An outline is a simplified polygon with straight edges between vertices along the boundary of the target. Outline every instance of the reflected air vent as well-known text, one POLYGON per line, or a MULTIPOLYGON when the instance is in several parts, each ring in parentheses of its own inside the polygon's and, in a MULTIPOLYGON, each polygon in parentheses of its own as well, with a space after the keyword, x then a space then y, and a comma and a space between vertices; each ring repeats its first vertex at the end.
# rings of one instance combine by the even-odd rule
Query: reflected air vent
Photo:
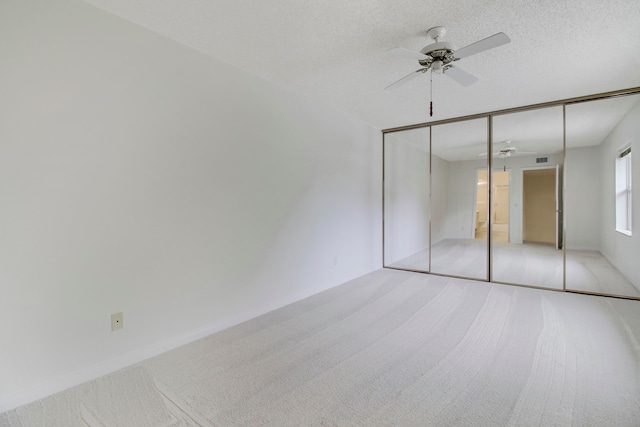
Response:
POLYGON ((536 163, 547 163, 548 161, 548 157, 539 157, 541 158, 536 158, 536 163))

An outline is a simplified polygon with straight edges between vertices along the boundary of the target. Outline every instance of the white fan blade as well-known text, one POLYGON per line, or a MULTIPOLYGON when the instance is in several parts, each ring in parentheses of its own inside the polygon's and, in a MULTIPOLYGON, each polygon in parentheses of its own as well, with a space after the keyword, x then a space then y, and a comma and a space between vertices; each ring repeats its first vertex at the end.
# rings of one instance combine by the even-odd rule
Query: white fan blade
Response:
POLYGON ((402 78, 384 88, 384 90, 391 90, 396 88, 404 84, 413 79, 427 70, 426 68, 421 68, 402 78))
POLYGON ((502 146, 507 147, 511 145, 512 143, 512 141, 510 140, 503 140, 505 141, 494 142, 493 145, 495 149, 498 146, 502 146))
POLYGON ((403 48, 398 47, 387 50, 386 52, 391 53, 395 55, 405 57, 411 59, 420 60, 427 59, 428 57, 422 53, 403 48))
POLYGON ((509 37, 501 32, 484 39, 459 49, 454 52, 454 58, 460 59, 509 43, 511 41, 509 37))
MULTIPOLYGON (((488 153, 485 152, 483 153, 478 154, 478 157, 486 157, 488 153)), ((499 156, 503 153, 498 152, 494 152, 493 155, 494 157, 499 156)))
POLYGON ((463 86, 468 86, 478 81, 478 78, 457 67, 452 66, 445 70, 444 74, 463 86))

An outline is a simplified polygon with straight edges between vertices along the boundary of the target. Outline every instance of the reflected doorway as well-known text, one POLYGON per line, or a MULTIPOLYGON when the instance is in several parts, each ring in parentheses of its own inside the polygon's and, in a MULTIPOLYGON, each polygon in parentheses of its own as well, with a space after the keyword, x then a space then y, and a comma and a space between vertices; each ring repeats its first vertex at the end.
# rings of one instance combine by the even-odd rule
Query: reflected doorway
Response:
MULTIPOLYGON (((510 171, 505 170, 492 172, 492 194, 493 198, 492 215, 492 238, 494 242, 509 243, 509 205, 510 183, 510 171)), ((487 189, 488 182, 486 170, 477 170, 476 218, 475 239, 487 239, 489 222, 488 220, 487 189)))
POLYGON ((524 243, 529 243, 548 244, 557 247, 559 246, 557 238, 558 234, 557 211, 557 191, 558 181, 556 173, 556 168, 550 168, 546 169, 523 170, 523 239, 524 243))

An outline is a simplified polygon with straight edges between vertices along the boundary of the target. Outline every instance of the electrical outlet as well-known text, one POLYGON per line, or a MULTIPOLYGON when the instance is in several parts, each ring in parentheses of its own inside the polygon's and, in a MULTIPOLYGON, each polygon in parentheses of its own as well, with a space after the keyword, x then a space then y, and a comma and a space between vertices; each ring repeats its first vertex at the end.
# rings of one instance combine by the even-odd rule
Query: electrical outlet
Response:
POLYGON ((121 311, 120 313, 116 313, 111 315, 111 327, 112 331, 115 331, 123 328, 123 314, 121 311))

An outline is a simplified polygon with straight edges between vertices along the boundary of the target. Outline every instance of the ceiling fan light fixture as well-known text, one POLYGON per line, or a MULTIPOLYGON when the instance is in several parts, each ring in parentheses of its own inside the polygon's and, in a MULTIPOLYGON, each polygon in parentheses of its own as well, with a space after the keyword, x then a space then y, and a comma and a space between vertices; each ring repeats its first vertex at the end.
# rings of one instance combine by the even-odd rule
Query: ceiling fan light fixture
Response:
POLYGON ((437 73, 441 73, 443 68, 443 62, 439 60, 437 60, 433 62, 431 66, 432 71, 437 73))

